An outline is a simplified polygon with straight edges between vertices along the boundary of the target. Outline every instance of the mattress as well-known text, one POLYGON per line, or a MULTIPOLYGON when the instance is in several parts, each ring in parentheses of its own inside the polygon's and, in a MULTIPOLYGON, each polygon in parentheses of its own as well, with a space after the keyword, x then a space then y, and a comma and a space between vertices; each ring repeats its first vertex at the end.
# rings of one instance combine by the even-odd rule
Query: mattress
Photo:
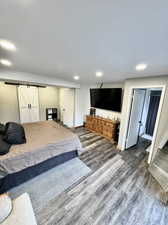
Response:
POLYGON ((17 145, 12 146, 9 153, 0 157, 0 178, 1 178, 9 174, 15 173, 27 168, 38 164, 44 161, 52 158, 59 155, 76 150, 79 154, 82 150, 81 144, 78 136, 66 128, 53 121, 44 121, 40 122, 23 124, 25 131, 27 141, 25 144, 17 145))

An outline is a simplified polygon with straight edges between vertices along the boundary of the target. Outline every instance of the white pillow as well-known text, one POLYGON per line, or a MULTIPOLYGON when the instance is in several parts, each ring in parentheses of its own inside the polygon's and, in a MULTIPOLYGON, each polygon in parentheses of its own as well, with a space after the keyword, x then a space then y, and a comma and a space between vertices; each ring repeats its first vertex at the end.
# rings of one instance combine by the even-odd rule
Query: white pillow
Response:
POLYGON ((2 223, 8 216, 11 212, 12 210, 12 202, 9 196, 7 195, 9 194, 3 194, 1 195, 0 196, 0 223, 2 223))

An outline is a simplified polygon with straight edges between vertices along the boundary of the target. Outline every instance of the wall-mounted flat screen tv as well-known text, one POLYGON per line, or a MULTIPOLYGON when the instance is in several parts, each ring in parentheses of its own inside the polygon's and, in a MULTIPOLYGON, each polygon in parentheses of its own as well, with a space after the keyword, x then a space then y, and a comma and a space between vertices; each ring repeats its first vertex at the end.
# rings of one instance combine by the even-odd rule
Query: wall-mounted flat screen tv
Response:
POLYGON ((98 89, 90 89, 90 95, 91 103, 91 107, 97 108, 114 111, 119 112, 121 112, 122 98, 122 88, 100 88, 98 89))

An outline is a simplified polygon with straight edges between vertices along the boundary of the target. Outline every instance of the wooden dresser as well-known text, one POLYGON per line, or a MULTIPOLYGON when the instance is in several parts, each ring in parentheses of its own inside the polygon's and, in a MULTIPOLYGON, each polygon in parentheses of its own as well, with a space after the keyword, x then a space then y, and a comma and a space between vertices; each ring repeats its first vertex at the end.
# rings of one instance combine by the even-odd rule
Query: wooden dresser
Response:
POLYGON ((95 132, 100 135, 108 139, 114 143, 118 142, 117 141, 117 130, 119 123, 119 121, 109 119, 101 118, 103 117, 93 116, 86 116, 86 126, 85 124, 86 129, 91 130, 89 131, 95 132))

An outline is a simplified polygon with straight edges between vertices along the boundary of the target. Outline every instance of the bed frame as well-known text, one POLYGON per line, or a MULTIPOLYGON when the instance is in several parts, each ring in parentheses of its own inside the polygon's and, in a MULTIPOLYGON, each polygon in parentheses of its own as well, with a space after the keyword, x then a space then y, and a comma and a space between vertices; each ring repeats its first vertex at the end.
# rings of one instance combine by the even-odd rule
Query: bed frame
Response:
POLYGON ((76 150, 70 152, 68 152, 54 157, 38 164, 34 166, 30 167, 27 168, 21 171, 11 174, 9 174, 0 180, 0 194, 2 194, 10 190, 10 189, 20 185, 21 184, 43 173, 63 163, 78 156, 78 154, 76 150))

